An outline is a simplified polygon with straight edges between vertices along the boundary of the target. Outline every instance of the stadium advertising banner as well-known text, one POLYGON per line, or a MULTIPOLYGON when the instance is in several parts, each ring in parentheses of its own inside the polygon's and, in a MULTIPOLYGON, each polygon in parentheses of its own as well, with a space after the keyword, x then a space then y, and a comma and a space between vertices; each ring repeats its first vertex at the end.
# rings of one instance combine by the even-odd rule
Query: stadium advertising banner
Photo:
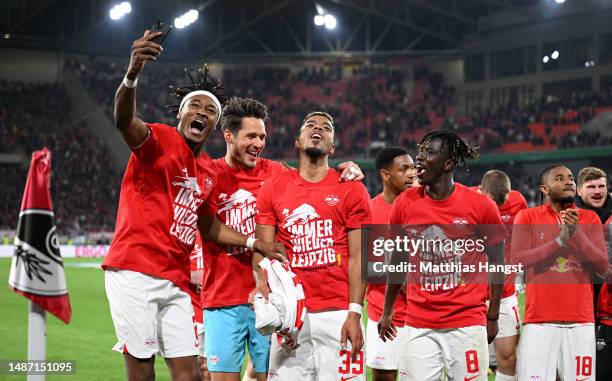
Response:
MULTIPOLYGON (((60 251, 63 258, 102 258, 106 256, 110 246, 108 245, 60 245, 60 251)), ((8 257, 9 258, 13 256, 15 247, 11 245, 0 245, 0 258, 8 257)))

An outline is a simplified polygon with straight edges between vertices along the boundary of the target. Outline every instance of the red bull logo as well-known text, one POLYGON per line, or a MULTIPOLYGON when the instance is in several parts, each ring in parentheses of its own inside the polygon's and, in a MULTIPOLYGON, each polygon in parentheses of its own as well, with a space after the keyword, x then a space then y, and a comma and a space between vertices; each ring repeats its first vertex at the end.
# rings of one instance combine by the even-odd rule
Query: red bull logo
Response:
POLYGON ((312 206, 308 204, 303 204, 293 210, 290 214, 286 208, 287 213, 285 216, 283 228, 287 228, 292 225, 299 224, 304 224, 321 217, 312 206))

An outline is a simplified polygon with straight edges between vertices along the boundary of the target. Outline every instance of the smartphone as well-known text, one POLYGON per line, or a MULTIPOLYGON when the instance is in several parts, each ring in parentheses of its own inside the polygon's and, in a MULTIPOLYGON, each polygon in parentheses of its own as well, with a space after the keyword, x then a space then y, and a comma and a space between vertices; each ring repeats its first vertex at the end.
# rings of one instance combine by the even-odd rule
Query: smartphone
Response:
POLYGON ((162 45, 168 35, 172 29, 172 24, 164 24, 161 20, 157 20, 150 29, 151 33, 158 32, 162 32, 162 34, 150 40, 158 44, 162 45))

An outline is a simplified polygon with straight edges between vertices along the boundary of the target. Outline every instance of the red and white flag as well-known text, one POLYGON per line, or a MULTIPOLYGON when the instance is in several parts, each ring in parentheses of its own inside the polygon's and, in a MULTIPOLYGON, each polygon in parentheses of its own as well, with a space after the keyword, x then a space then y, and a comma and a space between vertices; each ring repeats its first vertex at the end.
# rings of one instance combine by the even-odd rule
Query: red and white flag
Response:
POLYGON ((22 201, 15 243, 15 250, 10 270, 9 285, 13 290, 31 300, 66 323, 70 322, 71 310, 64 270, 57 237, 52 206, 50 188, 51 154, 48 148, 33 152, 30 167, 22 201))

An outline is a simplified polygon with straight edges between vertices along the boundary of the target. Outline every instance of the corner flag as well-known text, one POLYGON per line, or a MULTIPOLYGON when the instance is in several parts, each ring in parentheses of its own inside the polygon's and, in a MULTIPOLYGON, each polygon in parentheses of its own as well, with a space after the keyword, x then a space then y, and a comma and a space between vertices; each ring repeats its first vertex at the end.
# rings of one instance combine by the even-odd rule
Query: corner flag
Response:
POLYGON ((57 238, 51 199, 50 188, 51 152, 45 148, 33 153, 22 201, 15 241, 15 250, 10 271, 9 284, 12 289, 37 304, 44 310, 48 311, 66 323, 70 322, 71 314, 71 309, 60 250, 57 238))

